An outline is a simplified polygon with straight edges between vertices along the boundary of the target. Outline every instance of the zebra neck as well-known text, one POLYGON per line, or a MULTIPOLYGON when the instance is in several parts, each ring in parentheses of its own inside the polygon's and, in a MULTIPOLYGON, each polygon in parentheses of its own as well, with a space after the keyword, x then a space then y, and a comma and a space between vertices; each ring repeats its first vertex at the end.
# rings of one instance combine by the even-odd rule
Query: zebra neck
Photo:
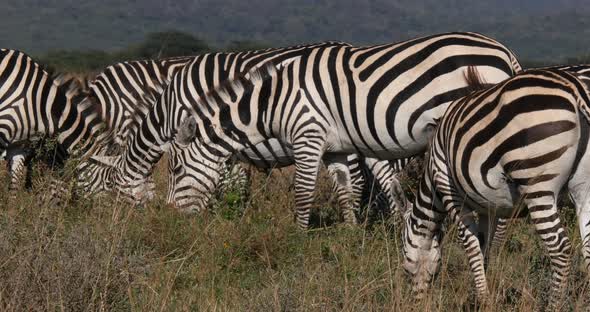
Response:
POLYGON ((100 133, 105 127, 99 115, 95 110, 94 107, 85 107, 82 105, 72 105, 74 106, 68 115, 60 125, 59 129, 58 142, 70 153, 76 151, 92 149, 100 140, 98 138, 100 133))

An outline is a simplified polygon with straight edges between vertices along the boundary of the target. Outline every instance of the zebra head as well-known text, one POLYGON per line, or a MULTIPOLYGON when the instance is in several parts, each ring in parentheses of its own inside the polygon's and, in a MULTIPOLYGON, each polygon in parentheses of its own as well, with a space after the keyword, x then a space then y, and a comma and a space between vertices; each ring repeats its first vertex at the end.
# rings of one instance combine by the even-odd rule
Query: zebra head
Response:
MULTIPOLYGON (((406 211, 402 211, 404 222, 404 227, 402 231, 402 247, 404 258, 403 268, 411 276, 414 291, 418 298, 422 297, 439 269, 441 260, 442 232, 439 228, 439 224, 436 220, 440 219, 441 215, 433 210, 431 207, 437 203, 434 199, 434 195, 430 190, 430 177, 425 171, 422 175, 418 192, 415 197, 415 201, 414 205, 406 205, 406 211)), ((398 193, 402 189, 397 189, 399 185, 392 185, 392 196, 398 201, 398 193)), ((400 209, 404 204, 400 203, 400 209)))
POLYGON ((78 165, 78 174, 77 189, 84 194, 93 194, 105 192, 115 192, 126 202, 133 204, 142 204, 154 198, 155 188, 155 184, 150 176, 144 179, 123 179, 124 176, 118 172, 121 168, 122 156, 92 156, 78 165))
POLYGON ((168 160, 169 164, 169 186, 167 199, 168 203, 173 204, 180 210, 186 212, 199 212, 205 210, 217 188, 217 186, 226 167, 226 156, 222 154, 218 154, 216 150, 212 149, 207 149, 206 145, 199 144, 198 142, 193 142, 185 148, 181 148, 174 144, 171 145, 170 152, 168 160))
POLYGON ((260 132, 258 120, 258 104, 251 95, 255 88, 269 87, 270 77, 277 77, 277 66, 269 63, 226 82, 193 104, 192 113, 181 122, 169 147, 170 157, 169 163, 170 175, 168 198, 169 203, 174 202, 180 209, 190 211, 200 211, 204 209, 215 191, 220 178, 226 171, 226 163, 233 153, 253 145, 267 139, 266 135, 260 132))
POLYGON ((403 268, 410 276, 412 280, 412 289, 418 298, 422 298, 439 269, 441 260, 441 250, 442 236, 440 232, 429 233, 425 233, 424 226, 420 225, 415 215, 410 211, 404 214, 404 226, 402 239, 402 243, 404 259, 403 268))

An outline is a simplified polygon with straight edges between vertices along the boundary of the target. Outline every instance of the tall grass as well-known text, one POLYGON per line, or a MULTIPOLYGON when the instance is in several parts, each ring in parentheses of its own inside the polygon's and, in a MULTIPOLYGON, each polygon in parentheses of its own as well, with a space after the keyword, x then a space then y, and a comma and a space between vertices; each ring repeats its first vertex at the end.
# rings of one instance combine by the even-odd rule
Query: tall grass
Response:
MULTIPOLYGON (((532 227, 525 220, 513 222, 506 245, 496 252, 488 270, 492 299, 489 303, 477 305, 462 247, 455 240, 454 228, 445 236, 443 266, 426 300, 416 303, 412 298, 408 281, 401 267, 399 228, 392 228, 387 221, 378 222, 370 227, 350 227, 331 223, 337 218, 326 175, 321 176, 322 186, 319 195, 319 211, 314 214, 317 226, 306 234, 298 230, 293 221, 292 171, 276 171, 270 176, 255 174, 250 202, 242 206, 231 201, 219 201, 213 210, 205 214, 189 216, 178 213, 164 203, 165 171, 160 168, 156 175, 161 197, 143 208, 136 208, 120 203, 113 197, 86 198, 56 206, 40 201, 34 192, 22 192, 15 203, 6 203, 6 188, 0 188, 2 203, 0 207, 0 310, 11 311, 129 310, 136 311, 425 311, 508 311, 532 311, 544 308, 550 278, 549 263, 532 227)), ((564 304, 565 310, 581 310, 588 305, 588 285, 586 272, 581 272, 579 247, 580 242, 571 208, 563 210, 575 251, 573 276, 570 280, 570 294, 564 304)), ((47 186, 40 185, 35 192, 43 192, 47 186)))

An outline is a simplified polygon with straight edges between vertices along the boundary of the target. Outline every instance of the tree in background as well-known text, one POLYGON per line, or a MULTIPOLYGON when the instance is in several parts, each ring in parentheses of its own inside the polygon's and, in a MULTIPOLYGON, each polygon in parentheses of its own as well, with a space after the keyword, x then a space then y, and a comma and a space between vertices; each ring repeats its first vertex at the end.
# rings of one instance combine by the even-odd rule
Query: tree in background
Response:
POLYGON ((232 52, 250 51, 264 49, 271 47, 272 45, 264 42, 244 40, 239 40, 237 41, 231 41, 224 49, 225 51, 232 52))
POLYGON ((40 58, 41 63, 45 64, 51 71, 60 72, 88 72, 97 71, 105 67, 114 61, 113 55, 104 51, 69 51, 60 50, 56 51, 50 52, 40 58))
POLYGON ((99 71, 111 64, 123 61, 134 60, 162 58, 176 56, 180 56, 195 55, 211 51, 212 49, 206 42, 190 34, 172 30, 172 31, 157 32, 148 34, 144 40, 140 43, 118 51, 109 52, 103 51, 66 51, 62 50, 50 52, 40 58, 43 63, 47 65, 50 69, 60 72, 88 72, 99 71))
POLYGON ((145 40, 135 47, 131 47, 128 51, 123 51, 123 55, 127 52, 131 56, 146 59, 155 59, 176 56, 187 56, 200 54, 208 52, 212 50, 210 46, 206 42, 187 33, 171 30, 173 31, 169 31, 152 33, 148 34, 145 40))

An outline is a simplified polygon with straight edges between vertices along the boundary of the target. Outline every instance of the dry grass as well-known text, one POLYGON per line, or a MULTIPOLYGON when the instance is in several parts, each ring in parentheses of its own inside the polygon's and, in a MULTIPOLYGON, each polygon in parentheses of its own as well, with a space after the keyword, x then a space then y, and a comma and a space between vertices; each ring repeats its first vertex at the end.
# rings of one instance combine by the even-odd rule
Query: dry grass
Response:
MULTIPOLYGON (((117 202, 111 198, 88 199, 58 207, 42 203, 32 194, 23 192, 16 203, 7 204, 5 200, 0 208, 0 310, 13 311, 36 310, 233 311, 456 311, 461 310, 508 311, 534 311, 543 307, 549 280, 548 261, 532 228, 524 221, 518 221, 511 228, 511 238, 490 266, 488 275, 494 303, 481 306, 475 304, 471 278, 461 249, 450 232, 446 237, 443 267, 426 301, 417 303, 412 300, 408 281, 401 267, 399 229, 390 229, 387 222, 378 222, 368 229, 363 227, 329 226, 336 214, 329 201, 329 187, 324 183, 320 198, 321 213, 315 215, 319 226, 307 233, 298 231, 293 221, 293 201, 290 189, 291 173, 287 170, 267 177, 261 174, 255 176, 251 204, 243 206, 220 202, 214 212, 198 216, 186 216, 167 208, 162 198, 144 208, 138 209, 117 202)), ((573 276, 570 280, 570 295, 565 303, 567 310, 578 310, 588 305, 588 286, 586 273, 580 271, 579 239, 571 209, 563 212, 575 247, 573 276)), ((165 191, 165 170, 160 170, 156 175, 163 198, 165 191)), ((1 188, 1 197, 6 198, 5 188, 1 188)))

